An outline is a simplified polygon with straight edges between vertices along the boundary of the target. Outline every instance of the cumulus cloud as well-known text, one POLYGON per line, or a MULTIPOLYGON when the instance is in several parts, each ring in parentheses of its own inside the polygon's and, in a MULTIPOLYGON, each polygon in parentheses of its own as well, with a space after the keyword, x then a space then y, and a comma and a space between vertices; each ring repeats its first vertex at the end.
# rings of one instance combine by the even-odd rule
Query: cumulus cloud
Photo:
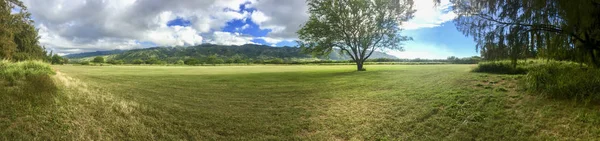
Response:
POLYGON ((439 4, 440 5, 436 5, 433 0, 414 0, 415 8, 417 10, 414 14, 414 18, 407 22, 403 23, 402 27, 407 30, 411 30, 423 28, 431 28, 439 26, 443 23, 450 21, 456 18, 457 15, 450 9, 452 5, 449 0, 441 0, 439 4))
POLYGON ((305 22, 306 22, 309 16, 307 12, 308 8, 305 0, 259 0, 252 3, 250 6, 259 10, 252 13, 252 18, 254 22, 258 24, 261 28, 266 29, 271 29, 272 31, 267 37, 278 38, 293 39, 297 38, 296 32, 301 26, 305 22))
POLYGON ((256 44, 252 42, 253 38, 254 37, 249 37, 243 36, 239 33, 222 32, 218 31, 216 32, 214 32, 212 36, 212 39, 208 39, 211 40, 208 42, 212 44, 229 45, 237 45, 252 44, 256 44))
POLYGON ((41 35, 40 43, 52 49, 68 52, 74 52, 92 50, 106 50, 122 48, 133 48, 140 47, 139 42, 151 42, 163 46, 195 45, 203 43, 203 34, 219 30, 229 21, 236 19, 243 19, 249 17, 250 13, 246 12, 240 12, 240 5, 248 2, 248 0, 209 0, 187 1, 159 0, 95 0, 91 1, 69 0, 24 0, 24 3, 32 14, 41 35), (170 27, 166 26, 167 22, 178 18, 182 18, 189 21, 193 24, 188 27, 174 26, 170 27))

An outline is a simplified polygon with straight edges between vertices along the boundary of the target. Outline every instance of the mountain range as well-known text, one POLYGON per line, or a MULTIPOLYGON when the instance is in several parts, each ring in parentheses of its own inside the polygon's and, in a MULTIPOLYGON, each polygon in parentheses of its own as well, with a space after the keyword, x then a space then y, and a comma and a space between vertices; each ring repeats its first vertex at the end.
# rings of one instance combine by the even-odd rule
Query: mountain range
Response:
MULTIPOLYGON (((309 59, 332 60, 352 60, 348 55, 341 55, 337 52, 333 52, 327 56, 322 56, 314 57, 309 54, 303 53, 299 47, 274 47, 263 45, 249 44, 238 46, 234 45, 230 46, 225 45, 203 44, 202 45, 185 47, 156 47, 140 49, 126 50, 115 50, 90 52, 66 55, 65 57, 71 59, 89 59, 98 56, 106 56, 108 60, 112 59, 123 60, 127 62, 138 59, 146 60, 152 58, 163 60, 169 62, 173 62, 180 60, 192 58, 201 59, 215 54, 220 57, 225 58, 236 56, 240 56, 244 58, 255 59, 271 59, 275 58, 288 59, 309 59)), ((375 51, 370 58, 372 59, 381 58, 398 59, 394 56, 375 51)))

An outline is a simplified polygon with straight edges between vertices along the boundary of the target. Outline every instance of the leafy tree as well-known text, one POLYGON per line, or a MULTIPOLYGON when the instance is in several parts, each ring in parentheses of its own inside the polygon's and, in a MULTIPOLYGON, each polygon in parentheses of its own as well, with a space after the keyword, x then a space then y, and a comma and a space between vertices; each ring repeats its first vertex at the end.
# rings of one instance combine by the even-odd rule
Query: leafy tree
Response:
POLYGON ((454 6, 453 8, 458 17, 455 21, 457 28, 465 34, 473 37, 477 44, 477 49, 481 51, 482 57, 487 60, 495 60, 509 58, 512 60, 513 67, 516 67, 517 59, 531 57, 542 57, 563 60, 568 60, 587 63, 597 67, 600 66, 600 17, 600 1, 596 0, 516 0, 512 1, 504 0, 451 0, 454 6))
POLYGON ((39 60, 52 59, 50 58, 46 58, 46 52, 44 48, 39 45, 38 40, 38 31, 36 30, 30 17, 31 14, 27 11, 27 7, 19 0, 0 0, 0 59, 6 59, 18 61, 27 60, 39 60), (20 11, 16 13, 11 13, 11 11, 16 8, 20 8, 20 11))
POLYGON ((56 54, 54 54, 51 59, 51 64, 63 64, 65 63, 63 58, 60 56, 56 54))
POLYGON ((356 63, 358 71, 363 71, 363 63, 377 50, 403 50, 402 42, 410 40, 412 38, 398 34, 401 30, 400 25, 413 17, 414 10, 412 0, 308 0, 310 18, 297 33, 299 34, 299 44, 303 51, 311 53, 314 55, 327 55, 336 49, 339 49, 339 53, 348 55, 356 63))
POLYGON ((141 64, 144 64, 144 61, 140 59, 136 59, 132 61, 132 64, 139 64, 137 65, 141 64))
POLYGON ((217 54, 213 54, 213 55, 208 56, 206 60, 207 63, 210 64, 214 65, 216 64, 220 64, 224 62, 222 59, 218 58, 218 55, 217 54))
POLYGON ((95 63, 104 63, 105 62, 105 58, 101 56, 98 56, 94 58, 93 61, 95 63))

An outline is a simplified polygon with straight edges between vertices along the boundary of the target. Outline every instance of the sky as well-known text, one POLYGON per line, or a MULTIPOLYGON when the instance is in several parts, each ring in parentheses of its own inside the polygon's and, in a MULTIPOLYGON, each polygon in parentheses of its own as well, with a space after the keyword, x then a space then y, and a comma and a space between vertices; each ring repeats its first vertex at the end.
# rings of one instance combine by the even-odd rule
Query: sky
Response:
MULTIPOLYGON (((305 0, 23 0, 32 16, 36 26, 39 30, 40 44, 58 54, 67 54, 119 49, 131 49, 161 46, 193 46, 207 43, 225 45, 260 44, 279 47, 284 46, 295 46, 296 32, 308 18, 307 8, 305 0)), ((479 55, 475 50, 475 44, 471 37, 466 37, 456 29, 452 20, 457 16, 450 9, 449 0, 442 0, 440 4, 436 6, 432 0, 415 0, 415 17, 401 26, 406 29, 399 34, 413 37, 414 41, 404 42, 404 51, 383 51, 399 58, 445 59, 449 56, 466 57, 479 55)))

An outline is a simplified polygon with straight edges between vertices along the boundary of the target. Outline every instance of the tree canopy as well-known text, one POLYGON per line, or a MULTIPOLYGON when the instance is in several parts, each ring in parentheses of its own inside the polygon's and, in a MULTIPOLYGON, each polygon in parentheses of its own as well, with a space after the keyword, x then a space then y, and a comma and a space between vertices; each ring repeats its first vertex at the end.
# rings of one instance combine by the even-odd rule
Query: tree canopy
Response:
POLYGON ((477 49, 481 51, 482 56, 487 60, 512 59, 515 65, 517 59, 532 57, 541 57, 551 59, 576 61, 589 64, 596 67, 600 66, 600 17, 600 0, 485 0, 452 0, 454 12, 459 16, 454 20, 457 28, 466 35, 473 37, 477 44, 477 49))
POLYGON ((30 15, 23 3, 18 0, 0 0, 0 58, 17 61, 28 60, 42 60, 46 59, 46 52, 44 48, 39 45, 38 40, 39 38, 37 30, 33 24, 33 20, 31 20, 30 15), (19 10, 16 12, 12 11, 19 10))
POLYGON ((359 71, 363 70, 363 63, 371 56, 374 51, 386 49, 393 50, 403 50, 402 42, 410 40, 412 38, 398 34, 401 30, 400 25, 404 22, 412 18, 414 12, 412 0, 308 0, 310 18, 298 32, 299 38, 298 42, 303 51, 311 53, 314 55, 326 55, 339 49, 339 53, 348 55, 357 65, 359 71))

